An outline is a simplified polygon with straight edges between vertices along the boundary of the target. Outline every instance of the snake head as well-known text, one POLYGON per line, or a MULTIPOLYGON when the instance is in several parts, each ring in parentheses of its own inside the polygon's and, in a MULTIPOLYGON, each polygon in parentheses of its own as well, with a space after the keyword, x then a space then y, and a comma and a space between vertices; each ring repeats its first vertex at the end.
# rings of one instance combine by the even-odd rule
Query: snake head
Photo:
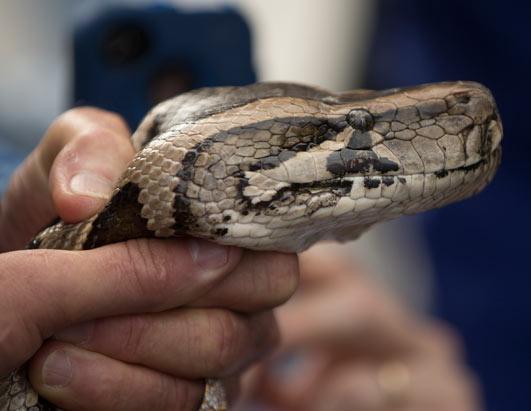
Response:
POLYGON ((353 238, 373 223, 437 207, 469 196, 481 190, 492 178, 499 162, 502 127, 492 94, 484 87, 472 82, 455 82, 381 91, 359 91, 335 94, 302 86, 275 84, 261 84, 238 88, 224 88, 208 93, 203 90, 184 98, 188 103, 195 98, 195 106, 187 104, 183 116, 175 108, 170 116, 167 109, 180 105, 174 101, 163 103, 141 127, 145 134, 158 134, 146 146, 127 180, 140 185, 139 201, 144 205, 141 213, 158 235, 172 235, 178 231, 246 247, 300 251, 321 238, 353 238), (172 201, 171 214, 165 215, 156 210, 161 199, 172 201), (147 164, 153 169, 149 179, 140 172, 147 164), (159 187, 168 187, 165 193, 153 188, 155 178, 159 187))

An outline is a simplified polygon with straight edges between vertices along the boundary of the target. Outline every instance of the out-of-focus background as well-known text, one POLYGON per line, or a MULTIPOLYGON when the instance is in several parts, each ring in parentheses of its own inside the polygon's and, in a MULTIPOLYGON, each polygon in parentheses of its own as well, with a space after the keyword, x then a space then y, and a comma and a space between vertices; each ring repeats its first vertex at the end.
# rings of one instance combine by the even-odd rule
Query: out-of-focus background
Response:
POLYGON ((383 88, 446 80, 477 80, 490 87, 497 99, 505 129, 504 157, 500 171, 491 186, 478 197, 444 209, 381 225, 345 250, 411 306, 433 313, 454 325, 464 338, 468 361, 482 381, 488 410, 529 410, 528 398, 531 363, 531 271, 528 260, 530 222, 531 141, 528 137, 531 84, 531 6, 508 0, 427 1, 421 0, 231 0, 131 1, 61 0, 0 0, 0 193, 4 188, 11 172, 38 141, 53 118, 72 105, 93 104, 121 112, 134 127, 144 112, 155 102, 171 94, 202 86, 245 84, 258 80, 284 80, 315 84, 336 91, 357 88, 383 88))

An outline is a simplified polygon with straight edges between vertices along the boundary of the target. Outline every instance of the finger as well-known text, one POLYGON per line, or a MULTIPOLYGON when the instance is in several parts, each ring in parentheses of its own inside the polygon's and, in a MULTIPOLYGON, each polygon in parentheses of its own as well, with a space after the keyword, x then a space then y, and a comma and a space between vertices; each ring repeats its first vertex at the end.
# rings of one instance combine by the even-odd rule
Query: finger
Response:
POLYGON ((344 363, 334 366, 328 361, 324 360, 312 366, 316 359, 309 355, 296 369, 288 374, 289 378, 278 378, 277 372, 270 372, 262 374, 259 387, 262 401, 276 409, 300 411, 304 410, 321 411, 379 410, 383 411, 399 409, 409 410, 414 408, 402 407, 402 405, 412 405, 403 401, 399 404, 392 402, 379 385, 378 380, 377 369, 371 364, 366 362, 344 363))
POLYGON ((368 364, 350 363, 334 369, 322 376, 311 389, 318 394, 314 400, 315 408, 309 408, 316 411, 333 410, 367 409, 390 410, 402 409, 411 410, 441 410, 474 411, 481 409, 477 394, 466 375, 460 369, 453 364, 445 364, 425 358, 421 358, 411 361, 394 360, 380 364, 368 364), (341 402, 336 401, 336 407, 333 399, 343 398, 341 402))
POLYGON ((123 314, 162 311, 186 304, 209 290, 225 275, 233 269, 240 257, 241 251, 236 248, 219 246, 206 241, 188 238, 176 240, 135 240, 80 252, 53 250, 37 250, 12 252, 1 255, 2 276, 0 276, 0 289, 5 291, 0 303, 0 320, 2 327, 2 341, 8 341, 0 346, 0 350, 9 349, 11 354, 1 357, 11 360, 0 364, 0 375, 19 365, 31 355, 44 339, 70 325, 97 318, 123 314))
POLYGON ((352 259, 345 255, 343 245, 335 243, 319 243, 308 250, 302 253, 299 257, 300 270, 302 274, 300 291, 306 294, 312 292, 321 293, 324 288, 335 288, 340 284, 346 281, 350 283, 358 282, 362 278, 363 269, 357 265, 352 259))
MULTIPOLYGON (((414 409, 407 406, 411 405, 408 400, 406 392, 402 393, 401 398, 395 397, 391 398, 389 393, 384 392, 378 382, 378 377, 373 366, 368 364, 358 364, 354 365, 347 365, 325 374, 319 379, 314 382, 315 386, 308 388, 313 389, 314 395, 307 409, 313 411, 347 411, 356 409, 365 410, 375 410, 390 411, 396 409, 414 409)), ((284 392, 286 399, 289 399, 289 394, 284 392)))
POLYGON ((56 338, 125 362, 142 365, 168 374, 185 378, 216 377, 227 377, 243 369, 272 350, 278 342, 278 330, 273 316, 270 311, 247 316, 220 309, 180 309, 171 311, 148 315, 114 317, 78 325, 57 334, 56 338))
MULTIPOLYGON (((404 363, 409 377, 409 383, 403 388, 403 397, 407 398, 409 403, 417 409, 432 409, 466 411, 474 411, 482 409, 481 404, 481 390, 475 376, 460 362, 449 360, 448 357, 427 356, 423 352, 418 355, 410 358, 404 363)), ((386 365, 380 366, 379 375, 386 365)))
POLYGON ((409 350, 415 343, 416 323, 399 307, 386 296, 366 287, 361 287, 344 283, 343 286, 324 290, 320 293, 314 293, 309 296, 295 300, 278 310, 278 318, 283 344, 286 349, 307 345, 346 351, 351 354, 356 351, 361 355, 389 355, 409 350))
POLYGON ((481 409, 477 387, 473 379, 458 364, 422 356, 399 358, 376 363, 366 360, 353 360, 329 362, 326 367, 311 367, 315 359, 311 356, 288 374, 288 378, 279 378, 274 368, 263 374, 259 384, 261 399, 279 409, 323 411, 362 410, 448 410, 471 411, 481 409))
POLYGON ((125 124, 117 115, 93 108, 78 108, 66 112, 53 123, 39 145, 15 172, 3 199, 0 217, 0 224, 2 231, 0 250, 4 251, 23 248, 38 231, 58 214, 66 221, 80 220, 88 217, 102 207, 114 184, 133 155, 133 151, 129 138, 129 133, 125 124))
POLYGON ((196 301, 191 304, 195 307, 220 307, 242 312, 250 312, 273 308, 287 301, 296 290, 299 278, 298 261, 296 254, 290 254, 266 251, 260 252, 248 250, 244 253, 240 262, 231 275, 224 278, 219 285, 196 301))
POLYGON ((96 353, 84 350, 64 343, 50 342, 45 345, 32 360, 29 373, 30 380, 34 388, 45 398, 61 408, 80 410, 114 410, 169 410, 196 411, 201 403, 203 393, 203 383, 183 380, 139 366, 124 363, 96 353))
POLYGON ((247 388, 247 400, 252 399, 261 403, 269 405, 272 409, 300 411, 309 409, 307 404, 311 404, 313 390, 320 388, 315 384, 326 371, 331 361, 330 357, 324 353, 302 351, 287 353, 278 358, 254 369, 252 374, 247 373, 244 379, 244 393, 247 388))

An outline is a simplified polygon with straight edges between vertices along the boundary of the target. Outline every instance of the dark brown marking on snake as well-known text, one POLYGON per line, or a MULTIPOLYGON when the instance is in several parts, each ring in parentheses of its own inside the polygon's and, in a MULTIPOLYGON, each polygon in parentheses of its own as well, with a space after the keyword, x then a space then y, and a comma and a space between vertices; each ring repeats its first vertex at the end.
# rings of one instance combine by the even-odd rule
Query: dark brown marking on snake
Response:
MULTIPOLYGON (((303 117, 286 117, 277 119, 276 121, 289 127, 290 134, 295 134, 298 138, 297 143, 292 143, 290 139, 286 139, 283 148, 298 152, 302 151, 306 151, 320 144, 326 140, 334 140, 338 133, 342 132, 348 125, 344 116, 340 116, 333 118, 325 118, 301 116, 303 117)), ((261 128, 262 122, 253 124, 253 127, 261 128)))
POLYGON ((194 226, 197 222, 190 210, 190 201, 186 196, 189 183, 193 177, 194 165, 199 154, 203 152, 207 152, 213 143, 214 139, 208 138, 199 143, 188 151, 181 162, 183 168, 176 174, 179 178, 179 182, 175 190, 175 198, 173 203, 175 223, 171 227, 178 232, 186 232, 188 228, 194 226))
MULTIPOLYGON (((473 171, 485 164, 488 160, 488 158, 484 158, 484 159, 469 165, 456 168, 447 170, 448 169, 445 169, 434 172, 434 175, 438 178, 443 178, 449 175, 451 172, 462 171, 466 173, 473 171)), ((500 148, 496 149, 501 151, 501 149, 500 148)))
POLYGON ((219 236, 223 236, 227 234, 228 233, 228 229, 226 228, 217 228, 214 233, 215 235, 219 236))
POLYGON ((265 158, 264 158, 257 162, 250 165, 249 168, 250 171, 265 170, 269 170, 277 167, 280 165, 280 161, 278 157, 279 156, 270 156, 265 158))
MULTIPOLYGON (((187 182, 192 179, 194 164, 198 154, 202 152, 206 152, 214 143, 223 143, 230 135, 240 135, 246 133, 250 130, 265 129, 272 127, 274 123, 279 124, 284 124, 286 127, 286 132, 290 128, 292 133, 301 133, 296 144, 289 144, 285 142, 279 149, 281 150, 278 154, 269 156, 246 165, 250 171, 256 171, 262 169, 266 170, 278 167, 281 163, 287 161, 295 156, 297 152, 305 151, 324 141, 329 139, 333 140, 342 131, 348 126, 344 116, 339 116, 333 119, 322 117, 299 116, 278 118, 273 122, 269 120, 249 124, 244 127, 235 127, 228 130, 219 132, 207 137, 187 152, 182 162, 183 168, 177 175, 182 179, 177 190, 183 193, 186 193, 187 182)), ((277 147, 272 146, 271 151, 277 147)))
POLYGON ((433 174, 438 178, 443 178, 445 177, 450 173, 445 169, 437 171, 433 174))
MULTIPOLYGON (((248 179, 241 175, 238 190, 238 196, 241 202, 245 203, 246 209, 251 210, 260 211, 265 209, 274 210, 277 202, 281 203, 286 200, 295 197, 299 194, 305 192, 311 194, 317 193, 323 191, 331 192, 338 197, 349 195, 352 188, 352 181, 342 179, 338 179, 319 181, 308 183, 292 183, 290 186, 279 189, 271 199, 267 201, 262 201, 253 204, 251 198, 245 196, 244 191, 249 184, 248 179)), ((241 214, 247 215, 248 211, 241 214)))
POLYGON ((279 162, 285 162, 291 159, 296 156, 296 152, 295 151, 285 150, 280 153, 279 152, 278 158, 279 162))
POLYGON ((142 204, 138 200, 140 189, 136 184, 129 182, 120 189, 111 199, 107 205, 94 221, 92 225, 92 229, 83 245, 83 249, 90 249, 109 244, 136 238, 153 238, 155 233, 147 228, 147 220, 141 217, 142 204), (117 225, 121 227, 120 231, 115 229, 117 225))
POLYGON ((172 228, 178 232, 185 232, 188 228, 193 226, 196 221, 195 220, 190 212, 190 200, 180 193, 177 193, 174 201, 173 206, 175 210, 174 216, 175 222, 172 228))
POLYGON ((378 157, 372 150, 353 150, 345 148, 334 152, 327 158, 327 170, 334 175, 341 176, 355 174, 365 174, 374 170, 384 174, 388 172, 399 170, 399 165, 385 157, 378 157))
MULTIPOLYGON (((457 171, 463 171, 466 173, 477 169, 487 163, 489 159, 485 158, 475 163, 465 166, 464 166, 449 170, 450 171, 452 172, 457 171)), ((497 150, 501 151, 500 147, 497 150)))
POLYGON ((372 148, 373 144, 372 138, 369 133, 365 132, 354 132, 352 136, 349 140, 347 147, 353 150, 368 150, 372 148))
POLYGON ((368 189, 378 188, 379 187, 381 182, 379 179, 375 178, 364 177, 364 187, 368 189))
POLYGON ((385 176, 383 177, 382 178, 382 183, 386 186, 390 186, 394 184, 394 179, 393 177, 385 176))

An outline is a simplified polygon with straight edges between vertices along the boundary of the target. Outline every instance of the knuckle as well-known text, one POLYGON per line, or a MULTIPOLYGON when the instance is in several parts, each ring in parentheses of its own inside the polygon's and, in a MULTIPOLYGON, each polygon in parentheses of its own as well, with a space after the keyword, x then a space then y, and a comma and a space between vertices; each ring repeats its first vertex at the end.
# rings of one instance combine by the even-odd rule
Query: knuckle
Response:
MULTIPOLYGON (((153 370, 141 370, 133 368, 120 368, 111 369, 106 367, 101 370, 107 370, 99 375, 97 380, 91 380, 81 388, 74 387, 75 396, 68 399, 74 402, 68 409, 85 410, 134 410, 187 411, 198 409, 201 400, 200 391, 195 389, 194 383, 153 370)), ((96 377, 89 374, 89 378, 96 377)))
MULTIPOLYGON (((131 387, 131 376, 124 373, 104 373, 97 381, 92 381, 93 377, 89 374, 88 378, 91 383, 84 385, 81 389, 76 386, 72 387, 75 394, 64 399, 70 403, 68 409, 74 409, 82 411, 95 409, 104 410, 119 410, 124 409, 129 397, 127 388, 131 387)), ((83 367, 83 364, 75 364, 79 367, 83 367)), ((96 363, 97 367, 101 363, 96 363)))
POLYGON ((287 301, 295 292, 297 288, 299 280, 299 271, 298 260, 296 255, 280 253, 275 253, 274 258, 270 261, 274 261, 274 265, 272 263, 270 272, 266 274, 267 287, 266 292, 270 294, 273 298, 272 305, 278 305, 287 301))
POLYGON ((121 335, 122 341, 121 348, 122 352, 127 353, 127 356, 133 360, 137 360, 142 355, 146 333, 149 332, 149 327, 148 322, 144 316, 138 315, 140 316, 131 316, 126 318, 121 335))
POLYGON ((120 256, 117 260, 118 268, 120 277, 124 279, 124 284, 129 284, 135 295, 140 295, 151 306, 163 303, 161 296, 165 294, 164 292, 171 284, 171 276, 167 268, 170 264, 165 264, 164 259, 157 253, 153 242, 148 240, 130 240, 124 243, 125 255, 120 256))
POLYGON ((80 139, 84 141, 111 137, 115 135, 117 130, 128 132, 128 127, 125 121, 120 115, 93 107, 86 106, 73 108, 64 112, 53 121, 48 129, 47 136, 53 140, 61 140, 66 137, 77 140, 80 139), (81 132, 72 134, 71 129, 82 130, 81 132))
POLYGON ((89 128, 80 132, 71 138, 71 141, 66 144, 57 154, 52 171, 53 175, 57 167, 64 167, 69 164, 78 164, 80 161, 80 154, 92 150, 97 149, 101 152, 104 148, 102 142, 105 142, 105 149, 108 149, 108 144, 115 136, 110 130, 93 128, 89 128))
POLYGON ((93 146, 97 145, 102 142, 104 142, 107 144, 116 140, 117 136, 112 130, 105 128, 93 127, 95 128, 89 128, 80 132, 80 133, 76 135, 73 148, 77 150, 83 149, 87 146, 93 146))
POLYGON ((242 332, 241 321, 237 315, 226 310, 215 310, 210 317, 210 333, 213 337, 211 341, 212 345, 211 360, 211 365, 214 371, 224 374, 231 372, 236 364, 244 355, 242 355, 245 348, 242 343, 242 337, 246 334, 242 332))
POLYGON ((280 343, 280 331, 274 315, 271 311, 266 311, 249 317, 250 326, 252 335, 252 341, 254 341, 254 345, 253 349, 254 353, 252 360, 256 359, 273 351, 280 343))
POLYGON ((128 128, 124 121, 121 117, 114 113, 107 112, 93 107, 77 107, 69 110, 60 115, 52 122, 47 131, 43 140, 39 146, 37 157, 37 162, 42 168, 48 172, 55 158, 62 150, 66 145, 70 146, 65 152, 72 156, 79 148, 79 144, 93 144, 104 139, 107 143, 111 137, 115 139, 128 134, 128 128), (75 142, 71 146, 69 142, 75 142))
POLYGON ((66 251, 60 250, 49 251, 45 249, 35 249, 25 256, 25 261, 13 261, 17 266, 16 270, 25 274, 10 284, 10 289, 16 292, 17 297, 14 302, 19 306, 15 311, 22 320, 30 322, 39 332, 41 339, 49 337, 56 329, 59 324, 69 323, 71 313, 65 311, 63 299, 57 298, 61 285, 49 279, 49 273, 57 271, 62 264, 70 264, 77 261, 74 255, 66 251), (42 306, 36 303, 36 296, 49 302, 46 307, 47 318, 43 318, 42 313, 44 312, 42 306))
POLYGON ((165 410, 172 411, 186 411, 199 409, 201 399, 196 393, 194 396, 194 392, 188 384, 183 384, 182 381, 160 374, 159 381, 155 403, 158 402, 158 406, 152 408, 163 411, 165 410))
POLYGON ((63 129, 63 127, 69 124, 76 118, 83 114, 87 107, 75 107, 77 108, 72 108, 64 112, 57 117, 51 124, 48 130, 49 133, 58 130, 63 129))
POLYGON ((106 123, 114 128, 119 128, 124 130, 128 130, 128 126, 124 118, 120 115, 119 114, 114 112, 106 111, 99 110, 99 112, 104 118, 106 123))
POLYGON ((41 344, 43 340, 42 335, 36 324, 28 320, 23 316, 12 313, 0 318, 0 356, 3 360, 0 364, 0 379, 5 376, 23 361, 41 344))
POLYGON ((123 117, 116 113, 91 106, 82 106, 78 107, 72 108, 58 116, 51 126, 67 124, 82 119, 97 120, 97 122, 106 125, 127 127, 127 124, 123 118, 123 117))
POLYGON ((85 106, 83 107, 78 107, 72 108, 66 111, 61 114, 52 122, 47 131, 47 135, 53 138, 56 138, 63 135, 65 130, 69 130, 70 126, 78 123, 80 119, 89 118, 94 117, 96 112, 100 110, 94 108, 85 106))

